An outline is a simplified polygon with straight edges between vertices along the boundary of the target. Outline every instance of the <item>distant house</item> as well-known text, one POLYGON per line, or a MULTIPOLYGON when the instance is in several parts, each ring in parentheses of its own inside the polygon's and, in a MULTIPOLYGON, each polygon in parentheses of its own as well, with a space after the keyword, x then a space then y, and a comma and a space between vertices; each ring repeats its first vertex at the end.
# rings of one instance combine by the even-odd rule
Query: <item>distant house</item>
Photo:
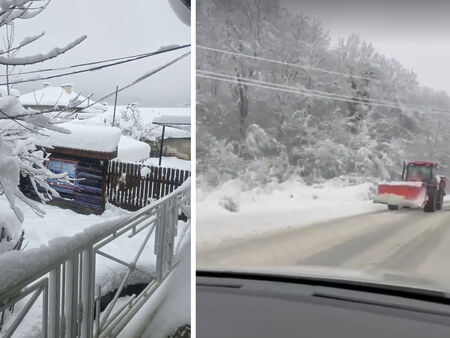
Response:
MULTIPOLYGON (((42 137, 37 140, 37 144, 45 151, 51 154, 47 167, 54 173, 69 172, 69 177, 75 179, 71 185, 64 184, 57 180, 49 182, 61 196, 49 202, 63 207, 68 207, 83 213, 103 213, 105 206, 105 197, 108 162, 118 156, 119 151, 118 147, 121 136, 119 128, 86 125, 70 123, 60 125, 69 130, 71 134, 66 134, 50 131, 44 132, 50 137, 42 137)), ((20 185, 24 192, 30 195, 34 193, 29 181, 23 180, 20 185)))
MULTIPOLYGON (((150 108, 137 106, 142 118, 142 122, 148 131, 140 140, 149 144, 151 148, 151 157, 159 157, 161 147, 162 125, 153 125, 153 120, 161 116, 178 116, 190 119, 191 111, 190 107, 164 107, 150 108)), ((191 135, 190 128, 166 128, 164 137, 163 156, 174 156, 186 160, 190 160, 191 156, 190 147, 191 149, 191 135)), ((94 123, 112 125, 114 106, 108 106, 102 119, 99 115, 90 120, 94 123)), ((116 121, 120 118, 120 112, 124 111, 127 106, 120 105, 116 107, 116 113, 115 117, 116 121)))
POLYGON ((88 118, 96 114, 103 113, 107 109, 104 105, 97 103, 95 105, 91 98, 87 98, 74 91, 72 84, 64 84, 59 87, 53 87, 48 83, 44 83, 43 88, 31 92, 20 96, 19 99, 23 106, 28 109, 29 108, 40 111, 57 111, 64 109, 69 113, 76 113, 72 115, 79 119, 88 118), (78 113, 82 111, 84 112, 82 114, 78 113))
MULTIPOLYGON (((152 139, 146 140, 150 145, 152 150, 151 157, 157 157, 160 155, 162 131, 162 125, 154 124, 152 123, 163 116, 176 116, 190 121, 190 108, 169 108, 165 107, 163 108, 139 108, 142 116, 145 122, 154 126, 153 133, 154 137, 152 139)), ((165 128, 164 136, 163 149, 162 147, 163 156, 174 156, 186 160, 191 160, 191 137, 190 126, 165 128)))

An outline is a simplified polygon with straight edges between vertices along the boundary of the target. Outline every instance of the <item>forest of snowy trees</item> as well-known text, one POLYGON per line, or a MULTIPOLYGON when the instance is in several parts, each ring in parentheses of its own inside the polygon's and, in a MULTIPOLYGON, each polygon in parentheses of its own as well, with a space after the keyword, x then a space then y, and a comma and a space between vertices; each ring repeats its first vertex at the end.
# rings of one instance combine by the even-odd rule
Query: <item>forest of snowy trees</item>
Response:
POLYGON ((419 84, 415 74, 395 60, 382 55, 370 44, 355 34, 333 43, 325 25, 310 16, 288 12, 273 0, 210 0, 199 2, 197 6, 197 97, 197 168, 199 184, 217 185, 229 179, 239 177, 251 187, 269 182, 278 182, 299 176, 309 184, 337 177, 352 177, 356 179, 399 179, 402 160, 438 160, 444 173, 450 170, 450 156, 448 150, 450 123, 450 97, 444 92, 434 91, 419 84), (266 59, 282 61, 277 64, 266 59))

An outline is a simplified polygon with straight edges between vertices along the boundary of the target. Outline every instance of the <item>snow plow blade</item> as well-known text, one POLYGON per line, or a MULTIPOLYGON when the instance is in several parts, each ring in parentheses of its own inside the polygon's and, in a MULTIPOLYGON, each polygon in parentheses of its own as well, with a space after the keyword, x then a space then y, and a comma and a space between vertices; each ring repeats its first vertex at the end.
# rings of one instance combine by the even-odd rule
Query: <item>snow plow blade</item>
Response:
POLYGON ((391 183, 385 183, 378 185, 378 192, 374 199, 374 203, 379 203, 402 207, 421 208, 425 205, 427 198, 427 190, 424 182, 393 182, 391 183))

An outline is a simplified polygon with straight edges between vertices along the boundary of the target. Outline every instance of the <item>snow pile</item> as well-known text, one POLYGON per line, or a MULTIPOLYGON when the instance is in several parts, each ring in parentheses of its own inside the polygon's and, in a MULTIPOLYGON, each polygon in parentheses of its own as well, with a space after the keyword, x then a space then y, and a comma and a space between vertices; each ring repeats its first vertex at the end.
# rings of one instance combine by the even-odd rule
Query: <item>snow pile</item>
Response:
POLYGON ((247 237, 294 228, 308 226, 316 223, 347 216, 378 210, 384 210, 385 206, 375 204, 371 201, 375 188, 374 184, 366 183, 349 186, 344 185, 337 180, 311 186, 307 186, 304 182, 290 181, 279 184, 270 184, 263 188, 257 188, 247 191, 241 191, 244 184, 241 180, 231 180, 212 190, 197 188, 197 247, 209 247, 225 240, 247 237))
POLYGON ((144 160, 149 158, 150 154, 150 146, 146 143, 136 140, 130 137, 124 136, 122 135, 119 142, 118 147, 118 155, 116 159, 121 161, 128 162, 136 162, 144 160))
POLYGON ((114 152, 118 147, 119 141, 121 137, 120 129, 111 127, 93 126, 84 125, 73 123, 67 123, 59 125, 70 132, 70 134, 64 134, 52 131, 46 131, 44 136, 38 136, 36 143, 41 146, 48 147, 60 147, 83 150, 101 152, 114 152))

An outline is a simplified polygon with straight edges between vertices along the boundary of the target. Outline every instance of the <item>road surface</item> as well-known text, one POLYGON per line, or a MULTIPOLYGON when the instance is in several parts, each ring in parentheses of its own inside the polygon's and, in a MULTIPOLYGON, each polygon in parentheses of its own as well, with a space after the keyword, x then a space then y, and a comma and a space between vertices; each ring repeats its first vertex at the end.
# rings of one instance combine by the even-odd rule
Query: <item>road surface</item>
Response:
POLYGON ((434 276, 450 279, 450 203, 446 202, 442 210, 434 213, 426 213, 419 209, 402 209, 398 211, 381 211, 339 219, 301 228, 248 239, 228 241, 213 248, 197 248, 197 265, 200 269, 203 266, 272 266, 319 265, 366 271, 394 270, 408 274, 434 276))

